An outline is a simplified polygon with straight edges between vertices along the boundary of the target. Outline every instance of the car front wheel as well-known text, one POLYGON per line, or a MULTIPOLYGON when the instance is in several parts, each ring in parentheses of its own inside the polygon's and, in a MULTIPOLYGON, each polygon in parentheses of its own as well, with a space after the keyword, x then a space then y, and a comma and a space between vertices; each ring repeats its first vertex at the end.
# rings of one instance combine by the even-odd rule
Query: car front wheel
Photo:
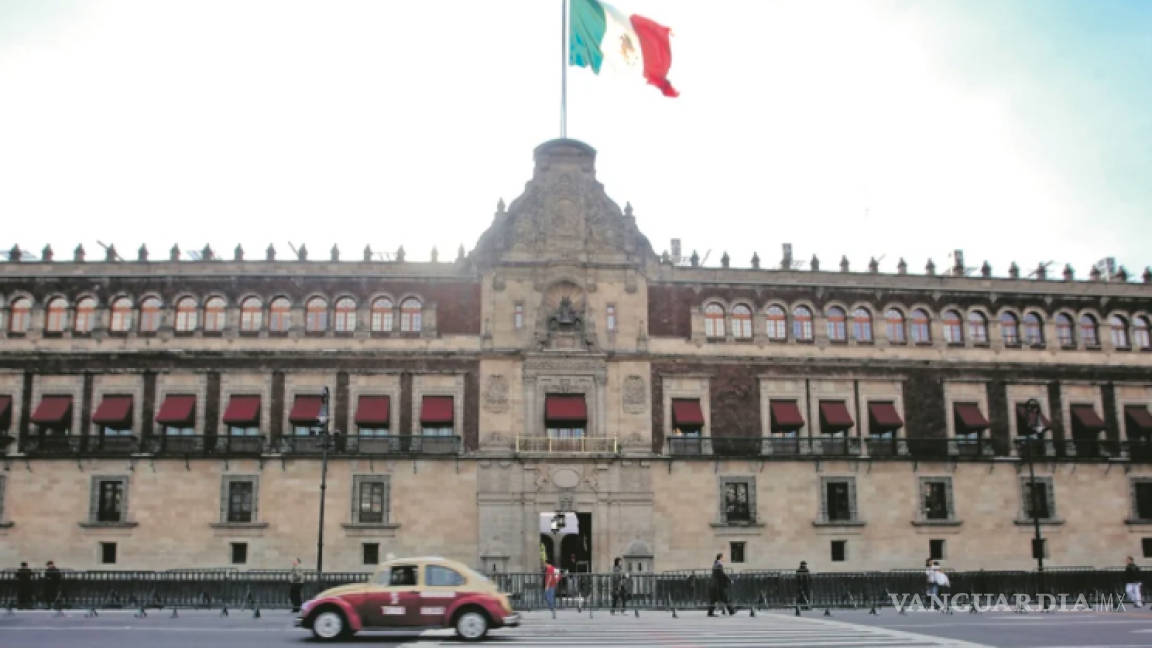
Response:
POLYGON ((338 638, 346 633, 346 624, 343 615, 339 612, 332 609, 324 610, 317 614, 312 623, 312 631, 315 637, 322 640, 333 640, 338 638))
POLYGON ((485 614, 476 610, 467 610, 458 616, 455 626, 457 634, 464 640, 475 641, 482 639, 487 634, 489 623, 485 614))

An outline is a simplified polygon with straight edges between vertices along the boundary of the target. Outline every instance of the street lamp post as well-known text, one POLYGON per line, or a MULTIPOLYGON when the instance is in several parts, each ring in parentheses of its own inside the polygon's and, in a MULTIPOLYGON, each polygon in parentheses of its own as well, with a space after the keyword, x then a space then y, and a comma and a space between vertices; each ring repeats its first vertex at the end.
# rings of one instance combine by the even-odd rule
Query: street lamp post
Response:
POLYGON ((317 561, 316 570, 318 581, 322 573, 323 565, 323 548, 326 486, 327 460, 328 449, 332 446, 332 438, 328 431, 329 417, 329 390, 326 386, 322 392, 320 409, 317 419, 317 424, 314 430, 319 438, 319 443, 322 453, 322 470, 321 477, 318 534, 317 561))
POLYGON ((1039 594, 1044 593, 1045 583, 1043 561, 1043 543, 1039 515, 1039 502, 1034 469, 1033 446, 1037 443, 1041 443, 1046 426, 1044 425, 1039 402, 1035 399, 1030 399, 1024 404, 1025 418, 1028 428, 1028 439, 1025 444, 1029 475, 1029 492, 1031 515, 1034 531, 1034 537, 1032 541, 1032 551, 1037 561, 1038 581, 1039 594))

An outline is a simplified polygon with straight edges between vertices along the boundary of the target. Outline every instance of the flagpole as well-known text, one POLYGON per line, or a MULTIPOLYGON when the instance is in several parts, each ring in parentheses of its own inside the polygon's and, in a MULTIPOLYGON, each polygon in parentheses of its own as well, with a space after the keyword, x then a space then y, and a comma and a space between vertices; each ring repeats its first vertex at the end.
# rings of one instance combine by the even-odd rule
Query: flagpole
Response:
POLYGON ((562 0, 562 34, 561 41, 562 85, 560 119, 560 130, 561 138, 566 138, 566 118, 567 70, 567 59, 568 13, 567 0, 562 0))

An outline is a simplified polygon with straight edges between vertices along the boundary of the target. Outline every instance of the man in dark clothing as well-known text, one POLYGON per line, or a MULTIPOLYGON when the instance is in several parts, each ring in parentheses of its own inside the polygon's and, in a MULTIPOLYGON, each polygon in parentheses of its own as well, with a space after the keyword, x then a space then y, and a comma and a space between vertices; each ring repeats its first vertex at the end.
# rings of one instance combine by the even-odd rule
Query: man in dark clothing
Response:
POLYGON ((1128 597, 1136 607, 1142 607, 1142 581, 1139 567, 1136 565, 1132 556, 1128 556, 1124 572, 1125 576, 1126 593, 1128 597))
POLYGON ((712 574, 711 593, 708 616, 715 616, 715 611, 716 603, 722 603, 727 610, 728 614, 731 615, 735 613, 735 608, 730 605, 728 595, 730 580, 729 576, 725 573, 722 561, 722 553, 717 553, 712 569, 712 574))
POLYGON ((32 573, 26 562, 22 562, 16 574, 17 588, 17 607, 21 609, 26 609, 31 607, 32 595, 32 573))
POLYGON ((44 580, 43 589, 44 598, 46 606, 50 609, 58 607, 61 581, 62 577, 60 571, 55 565, 53 561, 47 561, 43 577, 44 580))
POLYGON ((797 605, 805 609, 809 609, 810 603, 810 572, 805 561, 801 561, 799 567, 796 571, 797 599, 797 605))
POLYGON ((614 615, 618 601, 622 614, 626 608, 628 591, 628 574, 622 565, 620 557, 615 557, 611 579, 611 604, 610 613, 614 615))
POLYGON ((289 595, 292 608, 291 612, 299 612, 302 604, 302 595, 303 575, 300 568, 301 562, 297 557, 292 564, 290 574, 290 582, 289 595))

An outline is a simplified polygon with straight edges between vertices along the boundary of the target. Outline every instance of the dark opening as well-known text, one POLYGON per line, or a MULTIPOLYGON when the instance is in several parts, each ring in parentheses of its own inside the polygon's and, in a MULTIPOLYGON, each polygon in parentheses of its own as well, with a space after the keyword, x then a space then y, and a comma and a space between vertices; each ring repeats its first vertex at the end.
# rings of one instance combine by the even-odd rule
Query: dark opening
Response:
POLYGON ((929 557, 934 560, 940 560, 944 559, 945 539, 929 539, 929 557))
POLYGON ((1047 557, 1046 539, 1038 539, 1034 538, 1031 540, 1032 552, 1032 558, 1035 559, 1042 557, 1047 557))
POLYGON ((1152 482, 1137 482, 1134 489, 1136 500, 1136 512, 1137 518, 1143 520, 1152 519, 1152 482))
POLYGON ((1143 557, 1147 558, 1152 556, 1152 538, 1142 538, 1142 549, 1143 557))
POLYGON ((363 564, 379 564, 379 543, 363 543, 362 546, 363 564))
POLYGON ((745 542, 740 541, 738 542, 730 542, 730 549, 729 554, 731 563, 745 563, 745 542))
POLYGON ((102 564, 115 564, 117 561, 117 543, 113 542, 101 542, 101 560, 102 564))
POLYGON ((826 509, 828 520, 837 521, 842 521, 851 520, 851 511, 849 501, 849 486, 847 482, 841 481, 832 481, 826 483, 826 509))
POLYGON ((837 562, 846 560, 846 540, 831 540, 831 560, 837 562))
POLYGON ((248 546, 246 542, 233 542, 231 545, 231 564, 246 564, 248 546))

